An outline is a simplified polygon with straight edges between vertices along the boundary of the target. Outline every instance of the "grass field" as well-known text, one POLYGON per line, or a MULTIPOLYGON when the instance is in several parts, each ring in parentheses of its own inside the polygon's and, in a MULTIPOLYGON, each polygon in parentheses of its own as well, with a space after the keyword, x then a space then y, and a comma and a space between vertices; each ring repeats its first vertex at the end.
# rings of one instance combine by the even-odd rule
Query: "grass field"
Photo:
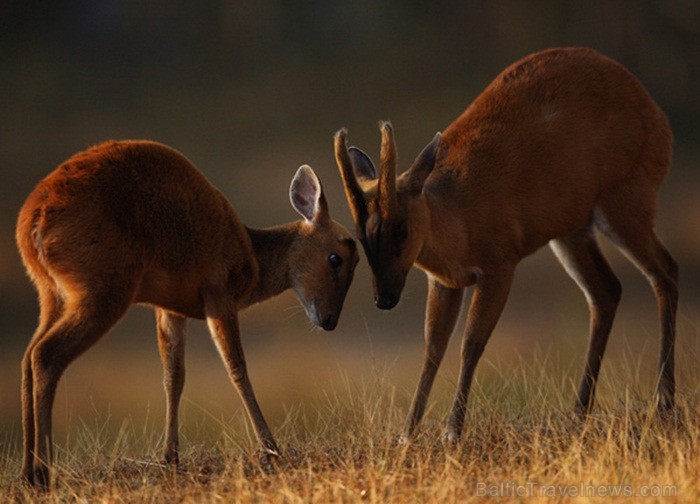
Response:
MULTIPOLYGON (((285 456, 274 465, 262 460, 241 409, 225 414, 200 397, 184 399, 180 467, 176 469, 160 465, 160 414, 144 418, 117 420, 103 410, 85 411, 68 419, 60 391, 55 415, 58 419, 57 460, 54 466, 54 490, 43 496, 16 483, 21 461, 18 430, 5 435, 0 456, 0 502, 349 502, 450 502, 486 499, 495 502, 515 500, 573 502, 600 501, 612 495, 632 503, 645 496, 644 502, 697 502, 700 498, 700 370, 697 365, 698 346, 696 337, 679 356, 679 410, 675 416, 663 419, 655 414, 650 399, 653 382, 653 363, 644 361, 628 347, 604 372, 598 406, 588 419, 580 422, 569 414, 578 365, 562 365, 562 358, 538 352, 530 361, 483 362, 471 396, 462 442, 457 446, 444 446, 439 435, 449 406, 453 384, 439 384, 416 440, 410 446, 397 443, 410 394, 396 384, 405 382, 392 368, 382 368, 374 362, 369 373, 363 375, 338 368, 321 379, 322 385, 268 416, 285 456)), ((261 402, 266 410, 275 403, 266 384, 260 382, 261 402)), ((74 382, 96 373, 88 366, 68 378, 74 382)))

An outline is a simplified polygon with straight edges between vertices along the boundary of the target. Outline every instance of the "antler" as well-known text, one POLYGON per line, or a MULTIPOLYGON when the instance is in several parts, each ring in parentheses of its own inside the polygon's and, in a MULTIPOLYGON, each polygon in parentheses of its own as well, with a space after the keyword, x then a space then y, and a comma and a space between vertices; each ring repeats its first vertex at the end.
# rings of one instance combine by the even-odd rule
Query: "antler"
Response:
POLYGON ((383 219, 395 214, 395 210, 397 205, 396 190, 396 168, 397 160, 395 144, 393 136, 393 128, 390 122, 383 120, 380 124, 380 129, 382 138, 381 142, 380 161, 379 196, 380 208, 383 219))
POLYGON ((343 180, 346 197, 350 208, 353 219, 357 223, 366 221, 366 204, 363 191, 358 182, 354 172, 353 167, 346 143, 347 130, 343 128, 334 134, 334 147, 336 162, 343 180))

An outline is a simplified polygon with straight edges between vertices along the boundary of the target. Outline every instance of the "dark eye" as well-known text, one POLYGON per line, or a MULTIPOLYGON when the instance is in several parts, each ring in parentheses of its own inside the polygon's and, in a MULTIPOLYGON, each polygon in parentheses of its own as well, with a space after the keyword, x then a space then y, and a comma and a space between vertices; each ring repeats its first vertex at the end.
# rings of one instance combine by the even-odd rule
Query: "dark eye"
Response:
POLYGON ((399 223, 395 225, 392 231, 393 239, 398 242, 400 242, 406 239, 408 234, 408 229, 405 221, 399 223))
POLYGON ((328 257, 328 260, 331 266, 335 269, 339 268, 342 264, 343 260, 339 255, 335 253, 331 253, 328 257))

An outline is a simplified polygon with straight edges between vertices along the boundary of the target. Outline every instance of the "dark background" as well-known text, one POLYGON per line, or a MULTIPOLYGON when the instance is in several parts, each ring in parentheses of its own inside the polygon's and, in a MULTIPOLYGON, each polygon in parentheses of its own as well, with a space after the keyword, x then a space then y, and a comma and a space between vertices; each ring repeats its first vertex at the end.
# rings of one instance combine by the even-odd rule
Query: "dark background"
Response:
MULTIPOLYGON (((34 291, 25 276, 14 242, 15 217, 26 195, 40 179, 73 153, 107 139, 148 138, 168 144, 185 153, 228 198, 248 225, 262 227, 297 218, 288 201, 288 185, 297 166, 307 163, 315 168, 324 185, 334 218, 352 228, 332 150, 332 133, 347 126, 351 141, 376 156, 379 140, 377 120, 390 119, 394 124, 402 167, 440 130, 444 129, 505 66, 532 52, 555 46, 585 45, 616 59, 638 76, 669 117, 676 137, 675 160, 660 197, 659 233, 681 265, 682 293, 679 321, 679 353, 698 350, 700 260, 700 175, 697 168, 700 115, 700 2, 693 0, 653 1, 567 1, 411 2, 394 0, 285 2, 281 1, 8 1, 0 2, 0 387, 0 423, 14 432, 19 428, 19 359, 34 328, 38 311, 34 291)), ((260 395, 271 397, 265 409, 276 412, 276 401, 316 394, 338 374, 359 376, 385 366, 405 401, 410 395, 419 368, 425 283, 422 273, 412 272, 401 306, 384 314, 372 307, 369 271, 363 257, 338 328, 332 335, 311 330, 290 293, 246 312, 242 325, 254 382, 260 395)), ((546 249, 521 264, 510 302, 487 351, 487 360, 531 359, 538 348, 571 365, 574 380, 583 362, 588 312, 583 297, 546 249)), ((136 387, 161 415, 160 374, 152 317, 145 309, 134 309, 111 335, 69 369, 60 397, 59 427, 91 404, 99 412, 123 402, 125 412, 144 408, 134 397, 136 387)), ((607 365, 641 350, 654 360, 658 343, 655 301, 644 279, 616 250, 605 248, 625 288, 607 365)), ((201 324, 192 324, 189 394, 211 397, 204 409, 235 401, 201 324)), ((445 390, 451 392, 459 338, 455 338, 444 372, 445 390)))

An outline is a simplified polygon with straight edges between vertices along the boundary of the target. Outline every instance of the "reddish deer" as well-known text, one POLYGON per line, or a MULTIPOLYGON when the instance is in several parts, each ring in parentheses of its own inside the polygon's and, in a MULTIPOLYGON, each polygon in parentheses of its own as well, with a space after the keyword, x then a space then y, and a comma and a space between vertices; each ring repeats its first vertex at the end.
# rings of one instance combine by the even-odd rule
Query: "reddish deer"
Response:
POLYGON ((155 306, 159 349, 163 365, 167 407, 164 459, 171 464, 178 462, 178 408, 185 378, 184 355, 186 318, 206 319, 212 337, 253 424, 257 438, 268 453, 278 454, 278 447, 258 405, 248 376, 239 331, 237 311, 292 288, 312 322, 326 330, 334 330, 359 257, 350 233, 331 219, 321 184, 310 166, 301 166, 290 185, 291 204, 304 220, 261 230, 245 227, 230 204, 183 155, 164 145, 147 141, 108 142, 73 156, 37 185, 20 211, 16 238, 25 266, 39 293, 41 320, 22 361, 22 389, 24 444, 23 479, 42 488, 48 487, 51 455, 51 411, 57 384, 66 366, 103 336, 135 302, 155 306))
POLYGON ((621 285, 599 249, 594 230, 602 231, 649 278, 658 302, 662 336, 657 397, 660 411, 674 407, 674 350, 678 266, 654 232, 658 189, 670 165, 672 150, 672 136, 667 119, 641 84, 629 71, 610 59, 586 48, 550 49, 522 59, 503 71, 443 134, 438 133, 416 158, 409 170, 396 178, 396 153, 391 124, 381 123, 380 174, 368 156, 356 147, 347 148, 345 129, 335 135, 335 154, 356 228, 373 273, 375 303, 381 310, 395 307, 412 264, 426 272, 429 281, 425 321, 425 361, 403 434, 409 439, 424 414, 427 399, 459 312, 465 287, 474 285, 462 347, 462 360, 457 393, 447 423, 445 439, 457 442, 463 426, 466 404, 476 365, 504 307, 517 263, 547 243, 586 296, 590 312, 590 342, 583 376, 578 389, 577 411, 584 413, 592 408, 594 391, 608 337, 621 294, 621 285))

